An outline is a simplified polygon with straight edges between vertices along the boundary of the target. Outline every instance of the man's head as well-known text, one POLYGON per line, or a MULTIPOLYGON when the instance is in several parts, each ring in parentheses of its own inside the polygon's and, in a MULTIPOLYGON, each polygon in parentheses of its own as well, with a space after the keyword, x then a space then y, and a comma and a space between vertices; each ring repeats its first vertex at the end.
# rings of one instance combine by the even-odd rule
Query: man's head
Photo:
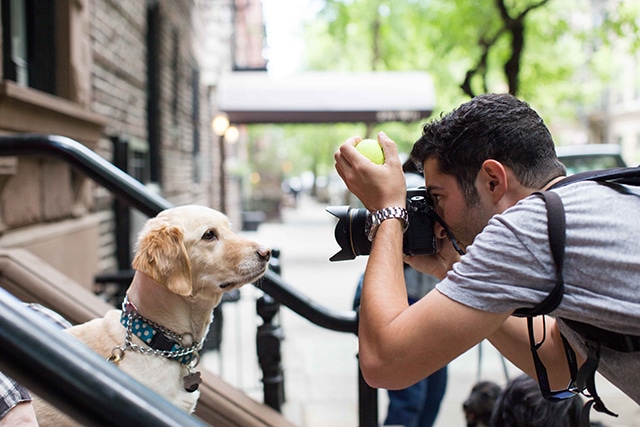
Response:
POLYGON ((526 103, 508 94, 485 94, 474 98, 438 120, 427 123, 423 128, 423 134, 415 144, 411 153, 412 160, 422 168, 426 159, 435 159, 441 173, 455 177, 467 203, 470 207, 478 202, 478 193, 475 187, 475 180, 485 160, 493 159, 510 169, 519 183, 528 188, 541 189, 551 180, 566 173, 564 166, 557 159, 551 134, 540 116, 526 103))

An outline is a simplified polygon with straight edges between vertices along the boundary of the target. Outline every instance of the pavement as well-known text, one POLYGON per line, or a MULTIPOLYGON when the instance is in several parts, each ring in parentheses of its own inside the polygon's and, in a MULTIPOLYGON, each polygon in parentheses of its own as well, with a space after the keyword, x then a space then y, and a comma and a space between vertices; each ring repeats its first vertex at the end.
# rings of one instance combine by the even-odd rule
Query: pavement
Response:
MULTIPOLYGON (((283 327, 284 335, 281 351, 284 370, 286 401, 281 411, 286 418, 301 427, 358 427, 357 337, 353 334, 330 331, 313 324, 287 308, 282 307, 276 321, 283 327)), ((316 202, 302 194, 295 208, 284 208, 281 223, 262 223, 256 232, 241 232, 245 236, 280 250, 283 280, 318 304, 338 312, 350 310, 357 282, 366 265, 367 257, 357 257, 354 261, 328 262, 329 257, 340 249, 334 239, 335 218, 325 211, 326 206, 316 202)), ((257 328, 262 322, 256 313, 256 301, 263 293, 256 287, 249 285, 241 288, 241 299, 236 302, 222 304, 224 323, 220 350, 206 352, 203 356, 201 367, 215 373, 259 402, 263 401, 261 374, 257 359, 255 342, 257 328)), ((462 406, 472 387, 479 380, 492 380, 503 386, 509 378, 519 375, 519 370, 501 357, 488 342, 483 342, 449 364, 447 389, 434 427, 466 427, 462 406)), ((609 427, 631 427, 639 425, 640 407, 601 377, 596 379, 598 390, 606 405, 621 416, 614 418, 592 412, 592 421, 599 420, 609 427)), ((386 413, 387 398, 385 390, 378 390, 378 412, 381 425, 386 413)))

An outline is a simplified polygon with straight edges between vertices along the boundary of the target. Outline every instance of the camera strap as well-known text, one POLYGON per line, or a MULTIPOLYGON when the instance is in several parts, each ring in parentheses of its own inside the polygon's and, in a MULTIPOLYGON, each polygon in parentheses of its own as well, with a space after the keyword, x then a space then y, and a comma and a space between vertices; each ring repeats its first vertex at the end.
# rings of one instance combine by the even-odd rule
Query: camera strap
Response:
POLYGON ((447 236, 448 237, 457 253, 464 256, 464 251, 460 247, 452 232, 450 230, 442 218, 436 213, 434 209, 429 209, 427 215, 432 219, 440 224, 443 228, 447 236))

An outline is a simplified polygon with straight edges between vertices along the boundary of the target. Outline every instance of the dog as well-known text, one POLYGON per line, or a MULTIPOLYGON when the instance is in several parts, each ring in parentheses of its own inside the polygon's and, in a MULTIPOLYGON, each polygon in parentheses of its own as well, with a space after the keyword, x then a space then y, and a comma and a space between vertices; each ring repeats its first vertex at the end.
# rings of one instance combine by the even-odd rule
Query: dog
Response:
MULTIPOLYGON (((584 402, 579 395, 563 400, 552 402, 545 400, 540 391, 537 381, 527 375, 523 374, 510 380, 500 394, 495 404, 491 421, 491 427, 579 427, 581 412, 584 402)), ((590 422, 590 427, 604 427, 600 422, 590 422)))
MULTIPOLYGON (((121 310, 111 310, 102 318, 92 320, 65 330, 83 342, 106 359, 186 412, 193 413, 199 396, 199 373, 194 370, 199 360, 198 355, 211 324, 213 311, 220 302, 224 293, 260 279, 268 268, 271 252, 269 248, 239 236, 232 231, 227 217, 220 212, 203 206, 187 205, 165 210, 147 221, 139 235, 132 264, 135 273, 121 310)), ((34 406, 40 427, 78 425, 34 395, 34 406)))
POLYGON ((466 423, 467 427, 488 427, 490 421, 494 405, 501 391, 501 387, 496 383, 489 381, 480 381, 473 386, 469 396, 463 403, 463 410, 465 414, 466 423))

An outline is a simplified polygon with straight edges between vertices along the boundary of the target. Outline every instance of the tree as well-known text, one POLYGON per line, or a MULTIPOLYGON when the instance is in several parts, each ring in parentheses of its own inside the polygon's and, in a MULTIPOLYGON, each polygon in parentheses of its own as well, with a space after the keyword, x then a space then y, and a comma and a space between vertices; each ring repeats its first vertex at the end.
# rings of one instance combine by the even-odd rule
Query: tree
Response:
POLYGON ((518 94, 521 63, 525 42, 525 20, 528 13, 546 4, 550 0, 544 0, 528 5, 521 12, 511 11, 505 0, 495 0, 495 5, 499 12, 501 23, 496 32, 492 34, 481 34, 478 43, 481 50, 481 54, 476 66, 467 71, 461 87, 465 94, 472 98, 478 94, 473 90, 471 82, 474 76, 481 74, 483 83, 483 92, 489 92, 486 81, 487 59, 491 50, 502 36, 510 36, 510 55, 504 66, 504 72, 508 87, 508 92, 514 95, 518 94))
POLYGON ((447 111, 474 95, 484 92, 511 92, 532 103, 547 117, 575 117, 577 106, 589 105, 598 90, 593 84, 602 82, 601 64, 593 61, 594 46, 605 46, 617 38, 624 37, 636 40, 629 45, 638 46, 638 2, 574 0, 551 1, 543 0, 325 0, 325 6, 314 25, 309 28, 307 39, 308 69, 374 70, 423 70, 429 72, 435 79, 438 109, 447 111), (590 85, 579 85, 586 80, 590 85))
MULTIPOLYGON (((485 92, 510 92, 530 103, 552 128, 557 124, 585 125, 592 109, 599 106, 608 81, 615 81, 617 70, 612 64, 613 47, 622 39, 631 57, 640 45, 638 22, 640 3, 617 0, 326 0, 316 20, 307 25, 305 69, 311 70, 354 71, 391 71, 422 70, 434 77, 437 104, 433 115, 450 110, 474 95, 485 92)), ((347 137, 358 134, 364 137, 374 136, 378 128, 393 136, 402 152, 408 152, 419 134, 420 123, 386 123, 377 125, 329 125, 301 127, 284 126, 288 150, 294 169, 289 173, 297 174, 306 169, 321 175, 333 171, 333 150, 347 137)), ((555 140, 562 145, 562 134, 558 133, 555 140)))

